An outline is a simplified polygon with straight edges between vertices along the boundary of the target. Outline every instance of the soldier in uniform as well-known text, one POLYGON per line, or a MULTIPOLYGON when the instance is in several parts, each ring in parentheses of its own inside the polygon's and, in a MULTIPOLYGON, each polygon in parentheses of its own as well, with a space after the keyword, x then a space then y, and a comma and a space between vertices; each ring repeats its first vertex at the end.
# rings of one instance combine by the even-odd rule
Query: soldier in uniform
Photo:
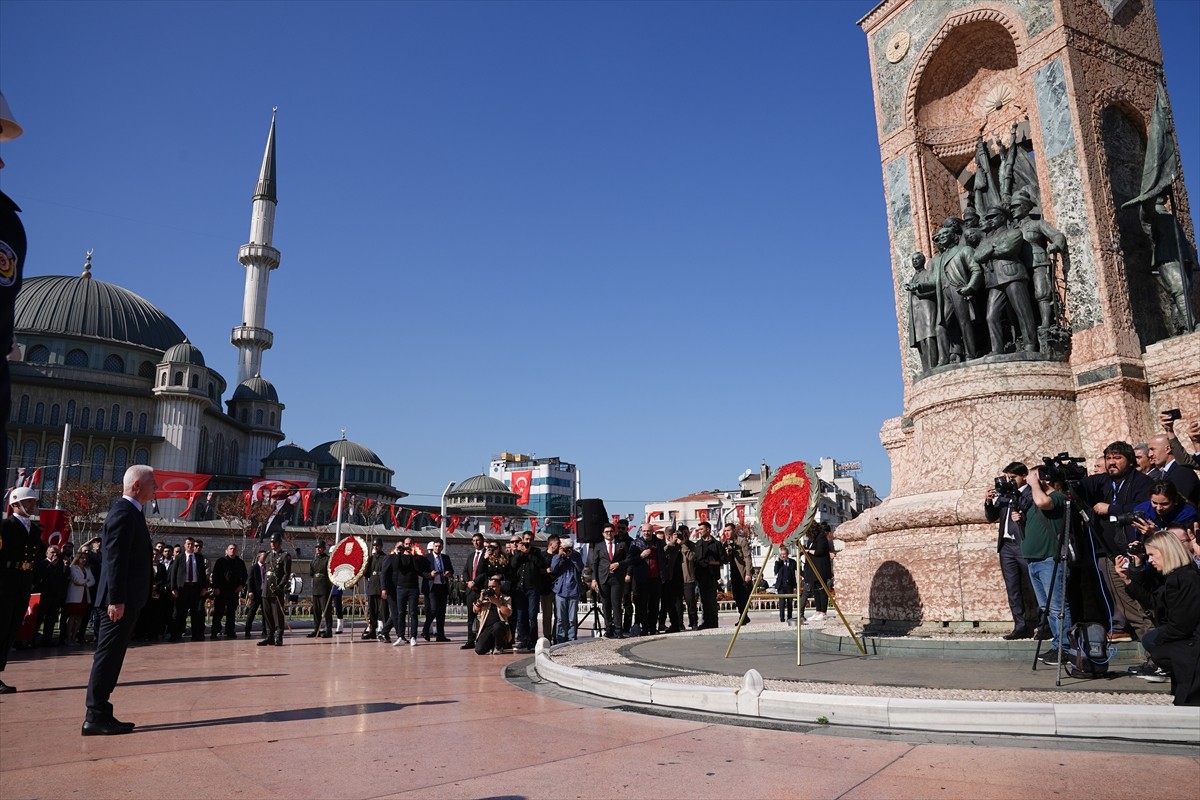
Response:
POLYGON ((368 621, 367 630, 361 635, 363 640, 374 639, 380 631, 380 622, 381 614, 386 620, 387 606, 382 599, 382 584, 381 575, 384 558, 383 547, 383 541, 375 540, 365 568, 367 594, 368 598, 368 621))
POLYGON ((314 627, 312 632, 308 634, 307 638, 321 637, 332 638, 332 613, 331 602, 332 582, 329 575, 329 558, 324 541, 317 541, 316 552, 310 563, 310 577, 312 582, 314 627), (325 625, 322 631, 322 619, 325 625))
POLYGON ((284 624, 283 602, 292 568, 290 555, 282 550, 282 535, 274 532, 271 536, 270 546, 271 550, 266 555, 263 565, 264 571, 262 591, 266 636, 257 646, 282 646, 282 641, 284 624))
MULTIPOLYGON (((0 526, 0 674, 6 666, 9 652, 24 621, 32 589, 35 564, 40 560, 44 546, 41 536, 42 528, 30 518, 38 504, 38 492, 26 487, 18 487, 12 490, 9 500, 13 512, 0 526)), ((0 682, 0 694, 12 693, 17 689, 0 682)))
POLYGON ((1025 243, 1022 254, 1022 259, 1031 272, 1034 298, 1038 305, 1041 328, 1048 328, 1056 322, 1054 310, 1055 277, 1049 254, 1066 253, 1067 243, 1064 235, 1044 220, 1030 216, 1035 202, 1023 188, 1013 195, 1009 208, 1016 228, 1020 230, 1025 243))
POLYGON ((1021 258, 1025 240, 1022 229, 1012 227, 1009 212, 1004 208, 997 206, 989 209, 985 215, 985 236, 979 248, 974 251, 973 263, 982 266, 988 291, 987 310, 986 314, 992 354, 1000 354, 1005 351, 1004 334, 1004 322, 1007 314, 1010 322, 1016 321, 1021 339, 1019 349, 1025 352, 1038 352, 1037 321, 1030 294, 1031 275, 1021 258))

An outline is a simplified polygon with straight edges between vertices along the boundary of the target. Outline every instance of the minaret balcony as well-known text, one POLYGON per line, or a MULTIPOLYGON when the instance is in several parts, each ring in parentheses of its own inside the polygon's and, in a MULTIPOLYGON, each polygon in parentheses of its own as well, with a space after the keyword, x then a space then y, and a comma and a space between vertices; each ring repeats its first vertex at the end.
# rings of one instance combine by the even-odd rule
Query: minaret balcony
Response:
POLYGON ((280 260, 280 251, 273 247, 265 244, 248 243, 241 246, 239 250, 238 261, 245 266, 266 266, 272 270, 278 267, 280 260))
POLYGON ((258 347, 262 349, 270 349, 273 342, 273 333, 267 329, 243 325, 232 329, 230 343, 236 346, 249 345, 258 347))

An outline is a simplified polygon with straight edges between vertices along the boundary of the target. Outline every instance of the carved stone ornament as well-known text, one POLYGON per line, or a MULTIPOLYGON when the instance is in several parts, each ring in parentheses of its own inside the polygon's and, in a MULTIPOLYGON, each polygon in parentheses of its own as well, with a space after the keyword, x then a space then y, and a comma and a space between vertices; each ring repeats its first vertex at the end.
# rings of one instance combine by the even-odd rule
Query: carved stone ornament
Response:
POLYGON ((886 46, 886 56, 889 62, 894 64, 899 62, 906 56, 910 49, 911 39, 910 34, 906 31, 899 31, 890 38, 886 46))
POLYGON ((981 117, 1000 109, 1012 102, 1016 97, 1015 90, 1007 83, 994 86, 985 92, 977 101, 977 111, 981 117))

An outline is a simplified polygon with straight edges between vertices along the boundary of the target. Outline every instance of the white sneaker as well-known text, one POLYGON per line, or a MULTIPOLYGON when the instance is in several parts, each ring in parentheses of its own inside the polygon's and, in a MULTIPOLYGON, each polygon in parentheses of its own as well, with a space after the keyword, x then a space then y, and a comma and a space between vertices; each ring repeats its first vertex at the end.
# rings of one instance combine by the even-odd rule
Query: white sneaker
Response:
POLYGON ((415 638, 415 636, 410 639, 408 643, 409 643, 410 647, 414 647, 417 646, 418 641, 416 636, 415 638))
POLYGON ((816 612, 808 619, 811 621, 823 621, 827 619, 827 615, 822 612, 816 612))
POLYGON ((404 637, 397 637, 396 641, 393 643, 393 647, 402 645, 408 642, 404 637))

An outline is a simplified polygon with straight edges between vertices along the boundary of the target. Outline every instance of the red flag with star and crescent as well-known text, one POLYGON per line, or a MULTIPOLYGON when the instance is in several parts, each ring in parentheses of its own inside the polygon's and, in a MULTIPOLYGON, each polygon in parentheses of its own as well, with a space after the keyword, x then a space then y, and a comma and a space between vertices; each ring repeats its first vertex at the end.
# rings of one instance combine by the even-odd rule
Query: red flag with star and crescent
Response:
POLYGON ((517 471, 512 473, 511 484, 511 489, 518 494, 517 504, 521 506, 527 506, 530 501, 530 496, 532 480, 532 471, 517 471))

